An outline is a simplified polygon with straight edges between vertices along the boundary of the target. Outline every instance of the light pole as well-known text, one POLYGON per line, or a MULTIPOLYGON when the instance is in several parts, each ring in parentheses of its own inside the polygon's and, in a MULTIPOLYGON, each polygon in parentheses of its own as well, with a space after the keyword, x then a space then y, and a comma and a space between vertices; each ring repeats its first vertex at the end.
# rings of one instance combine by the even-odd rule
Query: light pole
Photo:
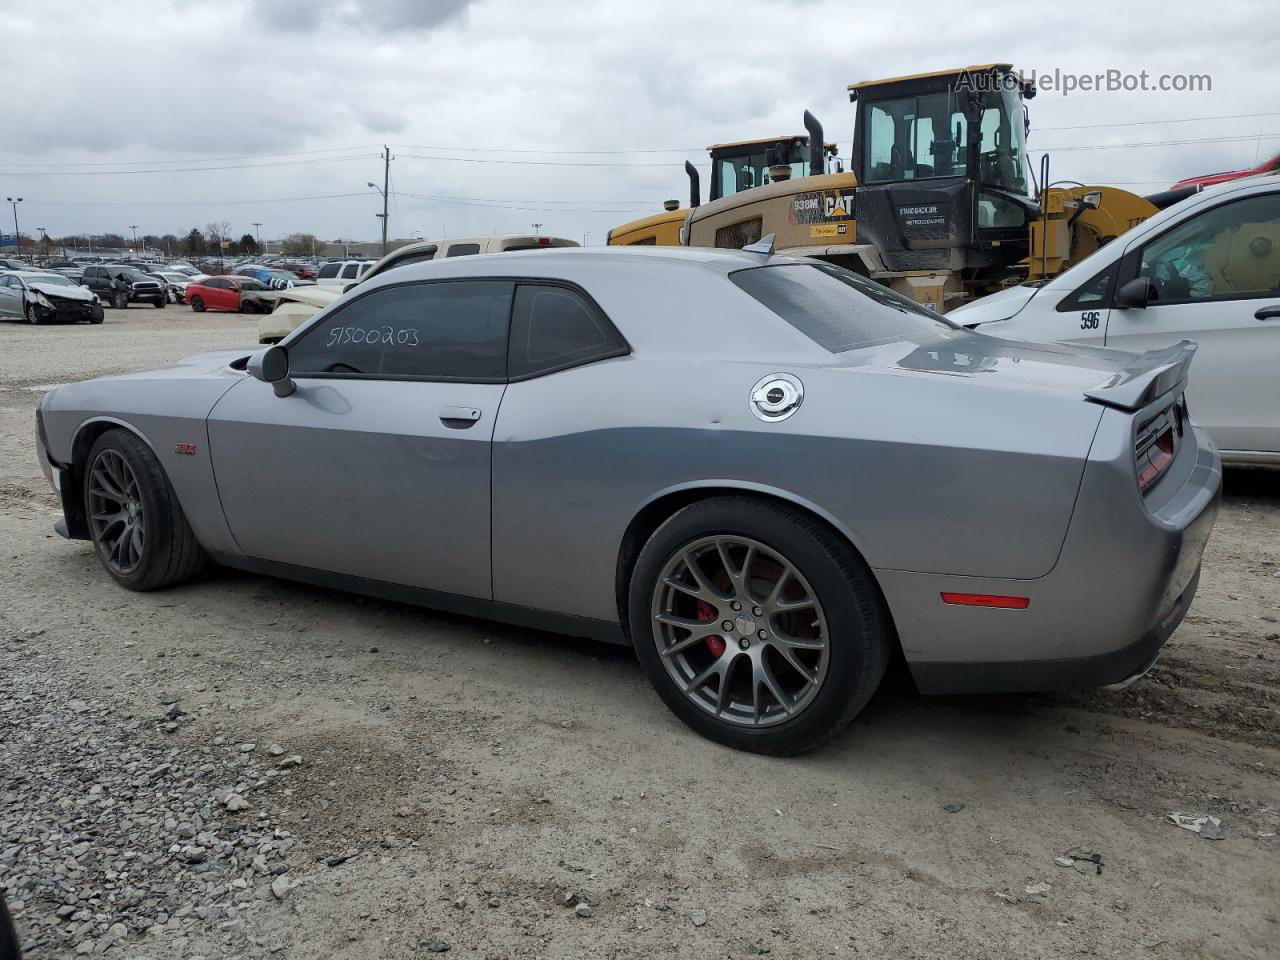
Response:
POLYGON ((263 252, 262 247, 260 231, 261 222, 255 222, 250 223, 255 227, 255 231, 257 239, 257 246, 259 255, 263 252))
POLYGON ((12 198, 14 197, 6 197, 7 201, 11 203, 13 208, 14 226, 14 240, 17 257, 21 259, 20 234, 18 222, 17 204, 23 201, 22 197, 12 198))
POLYGON ((532 226, 536 233, 540 233, 541 228, 543 223, 533 223, 532 226))
POLYGON ((136 231, 138 225, 129 225, 133 233, 133 237, 134 257, 140 257, 140 252, 138 246, 137 235, 136 231))

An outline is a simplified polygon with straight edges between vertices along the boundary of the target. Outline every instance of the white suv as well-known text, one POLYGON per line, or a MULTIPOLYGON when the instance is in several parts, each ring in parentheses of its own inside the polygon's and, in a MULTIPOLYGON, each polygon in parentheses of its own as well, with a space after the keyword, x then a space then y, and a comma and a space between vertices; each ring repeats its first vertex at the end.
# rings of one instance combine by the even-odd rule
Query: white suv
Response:
POLYGON ((373 260, 347 260, 343 261, 332 261, 319 265, 316 281, 317 285, 342 288, 360 277, 373 264, 373 260))
POLYGON ((992 335, 1029 340, 1081 341, 1143 353, 1187 338, 1199 344, 1186 391, 1190 414, 1219 445, 1224 462, 1280 465, 1280 176, 1272 174, 1216 185, 1158 213, 1046 284, 1017 286, 952 311, 947 319, 992 335))

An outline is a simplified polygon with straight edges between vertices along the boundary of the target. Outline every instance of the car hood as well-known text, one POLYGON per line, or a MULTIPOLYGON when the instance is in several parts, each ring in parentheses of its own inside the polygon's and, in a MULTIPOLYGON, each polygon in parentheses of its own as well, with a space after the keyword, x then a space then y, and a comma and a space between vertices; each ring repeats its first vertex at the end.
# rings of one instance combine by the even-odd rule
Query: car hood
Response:
POLYGON ((1042 285, 1021 284, 1014 287, 1010 287, 957 308, 948 313, 948 319, 964 326, 970 326, 1009 318, 1020 312, 1038 293, 1042 285))
POLYGON ((92 291, 85 287, 79 286, 70 286, 38 281, 28 281, 27 285, 32 289, 43 293, 47 296, 76 301, 92 301, 96 298, 92 291))
POLYGON ((878 372, 912 376, 944 377, 981 382, 991 386, 1059 391, 1079 397, 1087 392, 1109 388, 1134 371, 1145 369, 1144 358, 1125 351, 1077 344, 1037 343, 1007 339, 961 329, 922 343, 898 342, 857 351, 860 360, 850 365, 878 372))

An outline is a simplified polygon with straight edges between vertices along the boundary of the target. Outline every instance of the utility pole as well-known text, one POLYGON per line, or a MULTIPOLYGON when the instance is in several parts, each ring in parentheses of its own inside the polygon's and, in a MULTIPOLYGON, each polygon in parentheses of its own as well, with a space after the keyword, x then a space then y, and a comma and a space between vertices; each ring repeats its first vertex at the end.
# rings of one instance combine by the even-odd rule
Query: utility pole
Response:
POLYGON ((389 173, 389 164, 393 158, 388 148, 385 144, 382 156, 384 163, 384 183, 380 189, 374 182, 367 182, 368 186, 380 192, 383 200, 383 208, 381 214, 374 214, 382 220, 381 250, 383 255, 387 254, 388 232, 389 173))
POLYGON ((256 222, 250 222, 255 228, 257 243, 257 250, 258 254, 263 254, 260 230, 261 222, 256 222))
POLYGON ((14 226, 14 240, 17 259, 21 259, 20 236, 20 232, 18 223, 17 204, 23 201, 22 197, 13 198, 8 196, 6 201, 10 202, 13 208, 14 226))
POLYGON ((133 233, 134 257, 140 257, 140 252, 138 248, 137 235, 136 231, 138 225, 129 225, 133 233))

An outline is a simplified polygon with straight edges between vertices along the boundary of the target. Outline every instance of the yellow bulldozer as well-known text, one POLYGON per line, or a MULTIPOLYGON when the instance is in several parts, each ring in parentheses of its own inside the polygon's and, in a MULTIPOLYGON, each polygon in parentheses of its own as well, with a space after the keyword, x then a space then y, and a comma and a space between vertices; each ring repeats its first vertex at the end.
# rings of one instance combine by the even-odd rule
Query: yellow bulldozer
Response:
POLYGON ((831 261, 877 280, 940 313, 1009 284, 1053 276, 1186 193, 1181 191, 1145 198, 1114 187, 1048 183, 1048 160, 1042 162, 1038 184, 1032 177, 1025 150, 1030 118, 1025 103, 1036 91, 1007 64, 999 63, 851 84, 847 91, 856 105, 850 170, 843 170, 817 119, 805 111, 806 135, 712 146, 711 200, 700 204, 697 169, 685 162, 692 186, 689 210, 669 200, 665 212, 611 230, 609 244, 648 243, 740 248, 773 234, 775 251, 831 261))

